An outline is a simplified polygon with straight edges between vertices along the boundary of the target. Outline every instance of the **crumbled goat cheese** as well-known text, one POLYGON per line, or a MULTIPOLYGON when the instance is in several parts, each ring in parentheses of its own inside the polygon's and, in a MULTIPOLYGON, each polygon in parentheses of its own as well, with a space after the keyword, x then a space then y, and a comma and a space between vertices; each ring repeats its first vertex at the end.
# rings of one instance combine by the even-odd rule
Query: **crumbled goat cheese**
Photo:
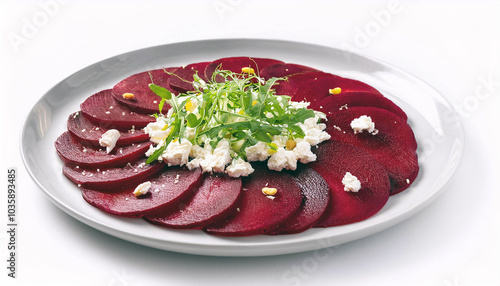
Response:
POLYGON ((254 172, 254 170, 249 162, 247 162, 240 158, 236 159, 238 160, 233 160, 231 164, 226 168, 226 172, 230 177, 234 177, 247 176, 254 172))
POLYGON ((116 145, 116 143, 120 136, 120 132, 118 130, 114 129, 110 129, 102 135, 99 141, 100 146, 105 147, 106 147, 106 152, 109 153, 113 150, 116 145))
POLYGON ((361 184, 359 180, 349 172, 346 172, 346 173, 342 180, 342 184, 344 185, 344 191, 349 192, 358 192, 361 188, 361 184))
POLYGON ((179 141, 171 142, 161 156, 164 162, 171 166, 175 166, 177 165, 182 166, 187 164, 189 159, 189 155, 192 147, 192 145, 190 141, 184 139, 181 144, 179 141))
POLYGON ((361 132, 366 131, 369 133, 373 135, 377 135, 378 131, 379 130, 375 129, 375 125, 370 116, 363 115, 358 118, 355 118, 350 124, 351 128, 353 129, 355 134, 358 133, 363 133, 361 132))
POLYGON ((267 164, 268 168, 272 170, 279 171, 284 170, 282 169, 295 170, 297 167, 297 162, 295 153, 292 151, 286 150, 283 148, 278 148, 277 152, 272 155, 269 159, 267 164))
POLYGON ((296 156, 297 160, 304 164, 311 162, 316 161, 317 157, 311 150, 311 146, 308 142, 304 141, 300 141, 302 142, 297 143, 296 147, 293 150, 296 156))
POLYGON ((249 162, 256 161, 265 161, 270 156, 269 152, 268 152, 270 148, 269 147, 265 142, 260 141, 256 144, 245 148, 246 155, 249 162))
POLYGON ((171 129, 170 127, 166 128, 167 125, 164 120, 160 117, 158 117, 156 121, 148 124, 144 129, 144 132, 149 135, 151 141, 157 144, 159 144, 161 141, 166 139, 169 134, 171 129))
POLYGON ((134 193, 133 191, 134 196, 139 197, 139 196, 147 194, 152 185, 150 181, 148 181, 139 185, 135 188, 134 193))

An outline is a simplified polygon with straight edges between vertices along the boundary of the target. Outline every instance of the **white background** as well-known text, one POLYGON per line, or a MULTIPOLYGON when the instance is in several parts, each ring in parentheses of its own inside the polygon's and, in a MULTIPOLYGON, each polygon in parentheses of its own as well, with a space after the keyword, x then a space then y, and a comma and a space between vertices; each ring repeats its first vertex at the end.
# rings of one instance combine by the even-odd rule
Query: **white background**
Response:
MULTIPOLYGON (((7 256, 6 226, 0 226, 0 285, 205 285, 434 285, 439 286, 500 285, 500 224, 499 151, 494 147, 500 145, 498 114, 500 107, 500 1, 271 1, 230 0, 188 1, 4 1, 0 2, 1 47, 0 51, 1 133, 1 189, 6 190, 7 167, 17 167, 19 196, 18 271, 16 279, 7 278, 5 263, 7 256), (23 121, 30 109, 47 90, 69 75, 93 63, 118 54, 145 47, 183 41, 215 38, 257 38, 293 40, 349 49, 384 60, 420 77, 438 89, 459 111, 464 126, 466 143, 463 161, 455 177, 445 192, 421 212, 400 224, 373 236, 332 248, 325 259, 318 264, 312 252, 261 258, 218 258, 178 254, 136 245, 101 233, 71 218, 52 204, 30 178, 22 163, 18 145, 23 121)), ((6 225, 6 191, 0 197, 0 221, 6 225)))

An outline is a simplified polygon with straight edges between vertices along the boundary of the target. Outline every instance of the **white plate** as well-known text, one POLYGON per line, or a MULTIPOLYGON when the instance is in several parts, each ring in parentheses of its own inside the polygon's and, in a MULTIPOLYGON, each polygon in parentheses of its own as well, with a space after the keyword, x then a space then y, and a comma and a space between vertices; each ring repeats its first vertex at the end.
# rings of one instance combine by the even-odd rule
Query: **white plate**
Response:
POLYGON ((462 128, 457 115, 443 96, 423 81, 389 64, 364 56, 333 48, 294 42, 247 39, 201 41, 171 44, 143 49, 116 56, 91 65, 66 78, 46 93, 33 108, 27 117, 22 134, 21 145, 23 161, 31 176, 57 206, 70 215, 96 229, 120 238, 140 244, 167 250, 195 254, 222 256, 260 256, 300 252, 332 246, 365 237, 399 223, 424 207, 443 190, 455 171, 461 159, 464 141, 462 128), (185 230, 170 230, 152 225, 140 219, 121 218, 106 214, 91 206, 82 199, 79 189, 62 175, 62 162, 56 154, 53 143, 66 128, 66 120, 70 113, 79 110, 79 105, 85 98, 98 91, 109 88, 129 75, 146 70, 212 60, 223 57, 242 56, 267 57, 310 66, 321 70, 364 81, 372 85, 394 101, 406 111, 418 142, 421 171, 415 183, 406 191, 390 198, 386 206, 374 216, 364 221, 348 225, 322 229, 312 229, 300 234, 273 236, 264 235, 235 238, 227 238, 207 235, 201 231, 185 230))

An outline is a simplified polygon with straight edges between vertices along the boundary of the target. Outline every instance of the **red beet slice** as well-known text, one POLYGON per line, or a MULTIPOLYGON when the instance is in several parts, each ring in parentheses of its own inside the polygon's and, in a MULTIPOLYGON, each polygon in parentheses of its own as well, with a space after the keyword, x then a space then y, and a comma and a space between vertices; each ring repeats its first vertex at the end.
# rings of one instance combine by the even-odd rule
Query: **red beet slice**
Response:
POLYGON ((275 85, 276 94, 281 95, 288 95, 293 96, 298 88, 302 86, 306 82, 310 80, 317 80, 318 78, 334 76, 335 75, 319 71, 317 72, 309 72, 307 73, 290 75, 286 81, 278 81, 278 85, 275 85))
POLYGON ((206 227, 205 230, 207 233, 225 236, 245 236, 268 233, 274 229, 282 222, 287 219, 299 209, 302 199, 299 186, 294 182, 293 178, 290 174, 283 172, 277 172, 269 171, 266 166, 256 164, 254 173, 249 177, 243 179, 243 193, 237 209, 229 218, 206 227), (265 186, 276 188, 278 191, 272 200, 263 194, 262 190, 265 186))
POLYGON ((169 167, 157 177, 151 180, 151 186, 150 190, 147 194, 136 197, 133 193, 136 186, 132 186, 112 193, 88 189, 82 189, 83 198, 90 204, 106 212, 120 216, 133 217, 139 217, 169 208, 176 208, 179 203, 191 194, 192 189, 196 187, 202 181, 202 172, 198 169, 191 171, 187 169, 178 167, 169 167))
POLYGON ((341 88, 341 94, 353 92, 360 92, 371 93, 375 95, 383 96, 380 92, 368 84, 358 81, 334 75, 329 75, 303 81, 301 85, 297 87, 292 97, 292 100, 297 101, 303 101, 303 100, 313 103, 318 102, 330 96, 329 90, 337 87, 341 88))
POLYGON ((385 97, 371 93, 363 92, 349 92, 336 95, 331 95, 323 99, 316 101, 309 106, 309 108, 324 112, 330 114, 340 109, 344 109, 361 106, 364 107, 375 107, 387 110, 397 115, 406 121, 407 117, 406 113, 401 108, 385 97))
POLYGON ((327 183, 317 172, 307 166, 301 166, 293 174, 294 180, 299 186, 301 190, 303 198, 302 204, 298 211, 288 219, 282 223, 280 225, 277 229, 273 230, 272 234, 289 234, 302 232, 312 227, 322 216, 329 205, 330 191, 327 183))
POLYGON ((391 195, 398 193, 405 189, 414 181, 418 174, 419 169, 416 151, 417 145, 412 129, 402 118, 389 111, 373 107, 355 107, 347 109, 339 110, 328 115, 327 130, 334 141, 348 143, 364 150, 371 154, 385 169, 390 177, 392 186, 391 195), (350 125, 353 119, 358 118, 364 114, 371 117, 378 132, 375 136, 366 132, 355 134, 350 125))
POLYGON ((176 75, 172 75, 169 79, 169 85, 176 90, 183 92, 190 91, 194 90, 193 83, 192 85, 194 79, 192 75, 196 74, 205 81, 207 81, 207 78, 205 78, 205 72, 206 67, 212 62, 199 62, 201 63, 196 63, 188 65, 184 67, 179 68, 172 72, 176 75))
POLYGON ((63 168, 63 174, 80 187, 93 189, 106 190, 110 190, 128 185, 140 183, 162 170, 165 165, 162 163, 145 164, 146 159, 142 159, 133 164, 128 165, 124 167, 100 169, 85 169, 80 167, 65 165, 63 168))
POLYGON ((314 162, 310 163, 310 167, 319 173, 326 181, 330 189, 330 205, 326 210, 324 215, 316 225, 323 227, 348 224, 364 220, 378 212, 384 206, 388 199, 390 190, 390 183, 387 174, 382 166, 376 162, 371 155, 361 149, 342 142, 336 142, 331 140, 319 145, 317 151, 318 160, 314 162), (344 186, 342 180, 347 171, 356 176, 361 183, 361 189, 357 192, 348 192, 344 190, 344 186))
MULTIPOLYGON (((80 112, 76 112, 69 116, 67 124, 68 130, 73 136, 77 138, 82 142, 83 141, 95 146, 99 146, 99 140, 104 133, 109 130, 109 129, 96 125, 91 122, 84 116, 80 112)), ((132 130, 120 131, 120 136, 116 144, 118 146, 125 146, 130 145, 133 143, 137 143, 144 142, 149 140, 149 135, 144 133, 142 129, 137 130, 133 129, 132 130)))
POLYGON ((134 127, 137 129, 144 127, 149 123, 155 121, 154 117, 143 114, 139 114, 115 101, 115 100, 110 89, 108 89, 95 94, 86 99, 80 106, 83 114, 93 123, 104 128, 109 129, 113 128, 120 129, 130 129, 134 127))
POLYGON ((100 149, 90 145, 87 146, 82 144, 68 132, 64 132, 55 142, 55 147, 60 158, 67 164, 73 165, 85 168, 90 168, 94 169, 101 168, 124 166, 128 163, 133 163, 141 158, 145 157, 145 153, 153 142, 147 142, 136 144, 126 147, 116 147, 108 154, 104 149, 100 149))
MULTIPOLYGON (((170 76, 167 72, 173 72, 178 68, 166 68, 164 69, 159 69, 135 74, 121 81, 113 87, 112 92, 116 100, 122 104, 137 112, 149 114, 159 113, 159 105, 161 98, 149 89, 149 84, 152 83, 163 87, 173 92, 174 90, 170 87, 168 83, 170 76), (130 93, 134 94, 134 99, 127 99, 123 98, 123 93, 130 93)), ((165 105, 161 113, 166 113, 168 110, 168 105, 165 105)))
MULTIPOLYGON (((284 62, 272 59, 265 58, 243 57, 229 57, 227 58, 222 58, 214 61, 206 67, 205 72, 205 77, 210 80, 211 80, 214 72, 218 67, 222 70, 229 70, 236 73, 241 73, 243 67, 249 67, 253 68, 256 74, 259 74, 259 71, 270 65, 284 62)), ((219 82, 223 81, 222 77, 219 77, 215 80, 219 82)))
POLYGON ((260 77, 267 79, 274 77, 283 77, 291 75, 307 73, 308 72, 319 72, 319 70, 309 67, 301 65, 290 63, 279 63, 277 64, 270 65, 260 70, 260 77))
POLYGON ((226 175, 219 175, 215 174, 206 177, 201 185, 196 192, 196 195, 185 205, 179 205, 180 209, 165 216, 154 216, 146 217, 146 220, 152 223, 174 228, 181 228, 200 229, 206 225, 226 216, 235 209, 236 204, 241 195, 241 178, 231 178, 226 175))

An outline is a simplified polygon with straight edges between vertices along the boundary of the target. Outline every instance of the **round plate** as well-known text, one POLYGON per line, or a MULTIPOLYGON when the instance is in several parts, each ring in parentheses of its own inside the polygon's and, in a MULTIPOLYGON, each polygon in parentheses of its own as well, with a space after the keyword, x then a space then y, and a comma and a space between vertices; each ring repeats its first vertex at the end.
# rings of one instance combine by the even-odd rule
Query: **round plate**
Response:
POLYGON ((443 190, 457 168, 461 158, 464 142, 461 124, 451 105, 433 88, 421 80, 385 62, 339 49, 303 43, 269 40, 243 39, 231 39, 188 42, 164 45, 139 50, 116 56, 91 65, 66 78, 46 93, 33 108, 26 119, 21 140, 21 150, 24 163, 31 176, 55 204, 71 216, 96 229, 117 237, 140 244, 167 250, 195 254, 222 256, 252 256, 273 255, 306 251, 332 246, 365 237, 399 223, 421 209, 432 200, 443 190), (62 174, 62 162, 58 157, 54 148, 54 142, 59 135, 66 130, 66 121, 70 113, 79 110, 79 104, 95 92, 113 87, 115 83, 135 73, 163 67, 180 66, 195 62, 208 61, 230 56, 266 57, 309 66, 328 72, 360 80, 374 86, 406 111, 419 144, 418 152, 421 167, 419 177, 409 189, 390 198, 386 206, 378 213, 369 219, 349 225, 309 230, 299 234, 272 236, 263 235, 234 238, 211 236, 199 230, 172 230, 152 225, 140 219, 121 218, 104 213, 84 201, 78 188, 62 174))

